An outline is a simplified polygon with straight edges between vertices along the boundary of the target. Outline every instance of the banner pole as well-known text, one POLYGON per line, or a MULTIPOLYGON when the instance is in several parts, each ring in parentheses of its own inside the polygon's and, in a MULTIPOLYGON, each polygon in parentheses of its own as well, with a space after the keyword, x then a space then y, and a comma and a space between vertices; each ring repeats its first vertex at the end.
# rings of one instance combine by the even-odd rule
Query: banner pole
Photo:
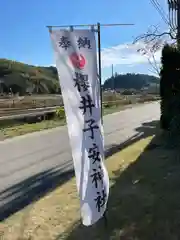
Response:
MULTIPOLYGON (((102 79, 101 62, 101 27, 109 27, 118 26, 122 26, 135 25, 133 24, 104 24, 96 23, 98 24, 90 25, 82 25, 64 26, 47 26, 51 34, 52 30, 53 27, 64 28, 70 27, 72 31, 73 26, 74 27, 89 27, 91 26, 92 28, 96 26, 97 27, 98 41, 98 70, 100 91, 101 111, 101 122, 103 125, 103 106, 102 102, 103 97, 102 84, 102 79)), ((106 229, 108 226, 107 212, 108 206, 106 206, 106 209, 103 215, 104 223, 106 229)))
MULTIPOLYGON (((132 26, 135 24, 129 23, 116 23, 112 24, 101 24, 101 27, 109 27, 124 26, 132 26)), ((93 26, 95 27, 98 25, 96 24, 80 24, 78 25, 72 25, 74 28, 79 27, 89 27, 93 26)), ((70 25, 56 25, 54 26, 45 26, 48 28, 69 28, 70 25)))
POLYGON ((100 29, 101 31, 101 27, 100 23, 97 23, 98 40, 98 62, 99 72, 98 70, 99 74, 99 78, 100 92, 101 108, 101 121, 103 125, 103 110, 102 106, 103 108, 102 103, 102 79, 101 64, 101 34, 100 29))
MULTIPOLYGON (((102 94, 102 78, 101 63, 101 27, 100 23, 97 23, 98 40, 98 59, 99 75, 99 79, 100 91, 101 107, 101 121, 103 125, 103 112, 102 97, 103 97, 102 94)), ((107 207, 106 209, 103 216, 105 228, 107 228, 107 224, 108 224, 106 212, 107 212, 107 207)))

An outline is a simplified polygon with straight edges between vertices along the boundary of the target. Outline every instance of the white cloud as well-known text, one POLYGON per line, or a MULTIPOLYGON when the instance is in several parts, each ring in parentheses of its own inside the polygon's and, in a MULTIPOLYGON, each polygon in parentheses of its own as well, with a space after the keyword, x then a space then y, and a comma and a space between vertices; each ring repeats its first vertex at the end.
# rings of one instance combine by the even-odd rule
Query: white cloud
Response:
MULTIPOLYGON (((109 67, 113 64, 114 65, 130 65, 135 66, 133 65, 148 63, 148 57, 143 55, 137 51, 138 49, 146 47, 146 45, 140 42, 135 44, 130 43, 122 44, 115 46, 114 46, 107 48, 102 49, 102 53, 101 51, 102 57, 102 67, 105 68, 105 67, 109 67)), ((160 62, 161 50, 160 48, 155 54, 155 60, 158 62, 160 62)))
MULTIPOLYGON (((113 63, 114 66, 119 65, 126 65, 129 67, 133 67, 140 64, 145 64, 149 63, 148 58, 146 55, 143 56, 142 54, 138 52, 138 49, 142 48, 146 48, 145 44, 143 42, 139 42, 135 44, 129 43, 121 44, 114 46, 102 49, 101 53, 102 67, 103 68, 111 67, 113 63)), ((159 49, 155 54, 154 56, 156 61, 156 63, 160 64, 161 50, 163 49, 159 49)), ((50 66, 56 66, 55 64, 51 64, 50 66)), ((149 59, 153 60, 150 57, 149 58, 149 59)))

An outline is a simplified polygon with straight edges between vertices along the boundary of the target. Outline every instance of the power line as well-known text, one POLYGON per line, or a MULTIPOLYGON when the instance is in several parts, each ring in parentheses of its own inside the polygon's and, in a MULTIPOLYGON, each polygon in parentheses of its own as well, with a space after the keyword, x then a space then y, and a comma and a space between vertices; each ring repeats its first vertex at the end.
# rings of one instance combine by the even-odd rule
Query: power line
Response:
POLYGON ((156 9, 160 15, 163 21, 167 24, 169 24, 168 18, 165 13, 162 7, 157 0, 151 0, 151 1, 153 5, 156 9))
POLYGON ((154 1, 156 5, 159 10, 160 13, 161 11, 161 14, 165 22, 165 23, 169 24, 169 22, 168 15, 167 15, 162 7, 158 1, 159 0, 152 0, 154 1))
POLYGON ((160 4, 157 0, 150 0, 150 1, 155 8, 157 10, 161 17, 164 22, 169 25, 169 22, 168 17, 160 4))
POLYGON ((153 0, 156 4, 166 19, 168 19, 167 16, 167 15, 161 5, 158 0, 153 0))

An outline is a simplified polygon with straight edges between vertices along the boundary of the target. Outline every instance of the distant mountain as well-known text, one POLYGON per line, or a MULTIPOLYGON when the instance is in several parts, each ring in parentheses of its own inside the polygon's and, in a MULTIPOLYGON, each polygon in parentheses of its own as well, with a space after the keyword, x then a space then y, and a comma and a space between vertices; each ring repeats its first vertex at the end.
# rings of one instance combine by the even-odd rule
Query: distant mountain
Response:
POLYGON ((5 59, 0 59, 0 92, 7 92, 11 91, 15 93, 19 92, 21 94, 25 94, 26 92, 37 93, 59 93, 60 89, 57 71, 55 67, 51 66, 50 67, 46 67, 34 66, 15 61, 13 61, 5 59))
POLYGON ((118 74, 116 73, 114 77, 108 78, 104 83, 103 88, 104 90, 109 89, 134 89, 139 90, 145 87, 147 87, 153 84, 159 84, 159 78, 154 76, 143 74, 129 74, 131 73, 123 74, 118 74))
MULTIPOLYGON (((0 59, 0 93, 5 92, 7 93, 11 91, 14 93, 19 93, 23 95, 28 92, 39 94, 46 93, 60 93, 61 91, 59 83, 57 71, 56 67, 51 66, 49 67, 34 66, 15 61, 10 60, 6 59, 0 59)), ((103 86, 103 89, 136 89, 138 90, 149 85, 159 83, 159 78, 143 74, 117 74, 116 72, 114 78, 110 78, 106 80, 103 86)))

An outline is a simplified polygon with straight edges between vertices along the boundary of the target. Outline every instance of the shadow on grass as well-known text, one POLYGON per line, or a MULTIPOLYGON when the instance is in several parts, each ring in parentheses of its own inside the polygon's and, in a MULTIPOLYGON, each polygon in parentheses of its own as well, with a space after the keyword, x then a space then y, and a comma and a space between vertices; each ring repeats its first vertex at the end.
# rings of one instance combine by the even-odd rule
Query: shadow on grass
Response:
POLYGON ((105 154, 106 158, 111 156, 116 153, 131 145, 136 142, 142 139, 156 134, 156 130, 159 124, 159 121, 154 121, 156 120, 148 122, 143 123, 140 127, 136 128, 135 131, 138 132, 127 140, 122 143, 118 144, 115 144, 107 147, 105 154))
POLYGON ((55 167, 43 172, 41 172, 19 183, 12 186, 5 190, 0 192, 0 221, 4 220, 11 215, 16 212, 22 209, 28 205, 36 201, 42 197, 47 193, 53 190, 57 187, 63 184, 74 176, 74 171, 70 169, 71 165, 70 162, 68 167, 68 164, 60 167, 55 167))
POLYGON ((110 193, 107 217, 108 219, 108 225, 106 230, 102 220, 95 225, 90 227, 84 227, 79 221, 65 233, 57 237, 56 240, 64 239, 69 240, 83 239, 85 235, 87 240, 116 240, 114 239, 129 240, 176 240, 180 239, 180 230, 179 226, 180 222, 180 170, 180 164, 178 150, 169 150, 164 147, 166 142, 165 135, 157 134, 136 161, 131 164, 123 171, 118 171, 114 173, 114 183, 111 188, 110 193))
MULTIPOLYGON (((0 221, 5 219, 14 213, 20 210, 39 199, 49 192, 60 186, 74 176, 74 171, 70 169, 72 169, 72 160, 63 166, 55 168, 49 169, 48 171, 42 172, 27 179, 23 181, 0 193, 0 221)), ((154 135, 156 131, 156 127, 158 123, 156 120, 151 122, 145 123, 140 127, 136 129, 137 133, 126 141, 122 143, 114 145, 108 146, 106 150, 106 158, 116 153, 139 140, 143 138, 154 135)))

